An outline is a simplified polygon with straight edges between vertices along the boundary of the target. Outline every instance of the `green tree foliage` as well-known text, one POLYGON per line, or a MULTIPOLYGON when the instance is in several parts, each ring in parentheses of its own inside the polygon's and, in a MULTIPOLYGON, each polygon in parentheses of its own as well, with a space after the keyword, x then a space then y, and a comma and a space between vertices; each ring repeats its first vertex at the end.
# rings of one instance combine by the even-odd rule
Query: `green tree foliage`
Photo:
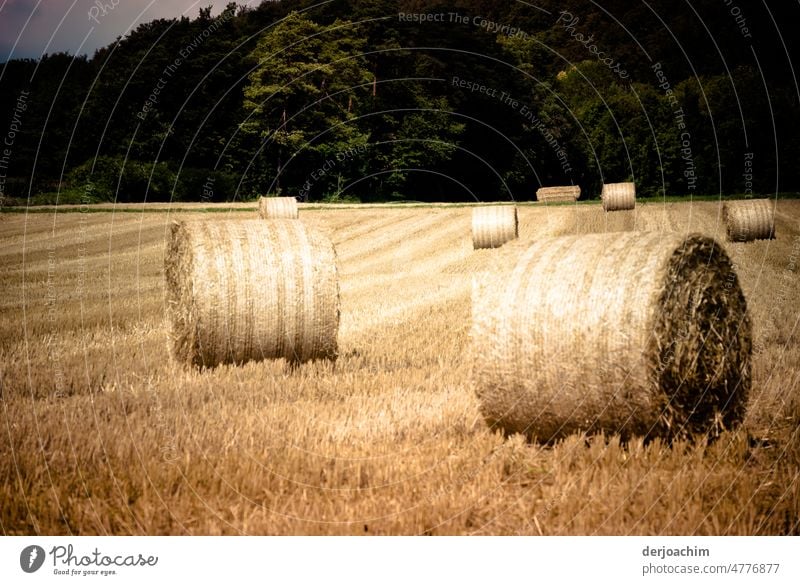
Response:
POLYGON ((263 142, 262 156, 278 160, 283 181, 310 182, 308 191, 327 194, 341 182, 340 176, 353 177, 354 157, 346 156, 348 152, 362 150, 369 140, 369 133, 355 123, 361 103, 369 99, 372 76, 367 68, 363 53, 365 42, 358 34, 357 27, 351 22, 338 20, 328 27, 317 24, 293 12, 278 25, 263 35, 252 55, 257 64, 244 91, 244 107, 249 115, 241 127, 244 132, 257 135, 263 142))
POLYGON ((144 201, 169 201, 175 181, 175 174, 166 162, 152 163, 145 163, 135 160, 126 160, 122 157, 101 156, 75 167, 70 173, 69 178, 70 183, 81 187, 94 198, 101 201, 119 202, 144 201))
POLYGON ((603 181, 636 180, 639 196, 720 193, 768 193, 799 188, 800 98, 789 59, 797 44, 787 27, 798 18, 798 6, 775 0, 742 8, 750 36, 745 38, 728 5, 717 0, 699 0, 679 9, 667 0, 625 1, 540 0, 537 4, 480 0, 277 0, 246 8, 232 3, 214 17, 207 7, 198 16, 150 21, 87 58, 60 54, 0 64, 0 130, 15 134, 2 162, 4 200, 59 192, 63 198, 92 183, 95 196, 109 200, 229 200, 255 197, 270 190, 313 199, 352 197, 362 200, 411 199, 415 200, 530 199, 539 185, 579 184, 585 197, 597 197, 603 181), (599 58, 599 52, 628 72, 623 78, 599 58), (445 16, 422 22, 400 17, 405 14, 445 16), (24 110, 17 100, 25 92, 24 110))

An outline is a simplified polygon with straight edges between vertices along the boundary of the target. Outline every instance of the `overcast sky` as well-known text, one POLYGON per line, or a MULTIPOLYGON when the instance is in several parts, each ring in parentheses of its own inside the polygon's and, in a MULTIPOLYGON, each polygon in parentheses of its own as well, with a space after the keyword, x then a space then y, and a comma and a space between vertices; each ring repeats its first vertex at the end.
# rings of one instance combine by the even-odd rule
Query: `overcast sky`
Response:
MULTIPOLYGON (((160 18, 172 18, 181 16, 196 17, 201 7, 213 5, 212 14, 217 15, 230 0, 0 0, 0 62, 15 58, 38 58, 44 53, 68 52, 72 54, 92 54, 96 49, 108 44, 136 28, 139 24, 160 18)), ((261 0, 237 0, 238 4, 258 5, 261 0)))

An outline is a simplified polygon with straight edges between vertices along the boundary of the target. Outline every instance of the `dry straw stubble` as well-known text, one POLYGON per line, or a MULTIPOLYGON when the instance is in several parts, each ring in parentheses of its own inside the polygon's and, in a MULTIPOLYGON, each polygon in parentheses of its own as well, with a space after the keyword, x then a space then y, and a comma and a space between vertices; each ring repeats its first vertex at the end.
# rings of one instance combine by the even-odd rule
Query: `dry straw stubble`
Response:
POLYGON ((299 215, 297 201, 294 197, 261 197, 259 201, 259 214, 262 219, 298 219, 299 215))
POLYGON ((479 286, 473 299, 472 354, 472 380, 487 422, 509 433, 523 433, 544 443, 577 432, 600 432, 670 438, 700 434, 714 435, 739 423, 743 417, 751 380, 751 328, 745 299, 729 258, 715 240, 699 235, 684 237, 659 233, 619 233, 551 238, 540 241, 524 253, 512 271, 490 276, 491 283, 479 286))
POLYGON ((245 220, 181 222, 173 224, 165 261, 168 310, 171 323, 172 353, 178 361, 209 367, 225 363, 241 363, 252 360, 284 358, 295 363, 318 359, 336 359, 339 319, 339 289, 335 250, 327 238, 297 221, 285 220, 245 220))
POLYGON ((604 184, 601 195, 602 203, 604 211, 616 211, 631 210, 635 208, 636 195, 635 184, 631 182, 620 183, 604 184))
POLYGON ((744 242, 762 239, 774 239, 775 233, 774 201, 767 199, 760 199, 756 200, 731 201, 724 204, 723 211, 724 220, 726 225, 727 239, 732 242, 744 242))
POLYGON ((511 205, 476 207, 472 209, 472 236, 474 249, 497 248, 519 236, 517 206, 511 205))

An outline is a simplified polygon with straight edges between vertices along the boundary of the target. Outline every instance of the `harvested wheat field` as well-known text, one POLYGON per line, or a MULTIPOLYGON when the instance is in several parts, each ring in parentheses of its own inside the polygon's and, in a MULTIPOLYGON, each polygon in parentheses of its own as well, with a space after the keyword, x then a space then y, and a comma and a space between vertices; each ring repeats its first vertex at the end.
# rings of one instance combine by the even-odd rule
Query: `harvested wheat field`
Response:
POLYGON ((800 201, 779 201, 775 216, 777 239, 728 244, 720 203, 656 204, 641 200, 634 210, 607 215, 599 205, 519 206, 519 239, 495 250, 472 250, 470 207, 359 208, 302 209, 302 222, 330 238, 337 250, 340 293, 338 358, 289 366, 283 359, 203 370, 171 361, 163 259, 173 220, 239 221, 255 217, 254 209, 212 213, 199 211, 110 213, 62 212, 0 215, 2 310, 0 314, 0 404, 3 428, 0 443, 0 531, 5 534, 679 534, 800 534, 800 220, 800 201), (753 337, 752 382, 743 423, 709 441, 620 440, 617 436, 571 435, 547 445, 491 431, 481 415, 468 364, 472 283, 476 274, 516 260, 521 252, 548 236, 636 230, 705 234, 721 243, 733 262, 749 306, 753 337))

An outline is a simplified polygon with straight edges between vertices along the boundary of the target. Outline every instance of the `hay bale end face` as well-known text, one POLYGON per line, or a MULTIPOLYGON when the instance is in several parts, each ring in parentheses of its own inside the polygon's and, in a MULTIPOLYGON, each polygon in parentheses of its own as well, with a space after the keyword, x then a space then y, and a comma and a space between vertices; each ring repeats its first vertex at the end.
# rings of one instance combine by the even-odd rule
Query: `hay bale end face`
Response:
POLYGON ((581 192, 580 186, 575 185, 573 186, 565 186, 543 187, 537 190, 536 195, 539 202, 553 203, 556 202, 570 202, 577 201, 580 196, 581 192))
POLYGON ((298 219, 299 215, 297 201, 294 197, 261 197, 259 201, 259 214, 262 219, 298 219))
POLYGON ((751 379, 751 328, 745 299, 729 257, 714 240, 700 235, 683 236, 658 233, 617 233, 543 239, 524 253, 512 271, 490 275, 474 289, 471 340, 472 381, 487 423, 508 433, 523 433, 544 443, 578 432, 674 438, 699 434, 715 435, 738 424, 744 415, 751 379))
POLYGON ((493 206, 472 208, 472 233, 474 249, 491 248, 496 248, 518 237, 518 216, 516 206, 493 206))
POLYGON ((631 210, 635 208, 636 195, 635 194, 635 184, 630 181, 625 183, 620 183, 604 184, 602 190, 601 195, 603 210, 608 212, 615 211, 631 210))
POLYGON ((775 233, 774 202, 768 199, 759 199, 757 200, 729 201, 724 204, 723 215, 726 226, 727 239, 732 242, 745 242, 762 239, 774 239, 775 233))
POLYGON ((171 323, 172 354, 179 361, 207 368, 226 363, 238 364, 253 360, 284 358, 296 363, 317 359, 336 359, 339 319, 339 290, 334 247, 328 239, 294 220, 245 220, 185 222, 173 224, 165 261, 168 312, 171 323))

